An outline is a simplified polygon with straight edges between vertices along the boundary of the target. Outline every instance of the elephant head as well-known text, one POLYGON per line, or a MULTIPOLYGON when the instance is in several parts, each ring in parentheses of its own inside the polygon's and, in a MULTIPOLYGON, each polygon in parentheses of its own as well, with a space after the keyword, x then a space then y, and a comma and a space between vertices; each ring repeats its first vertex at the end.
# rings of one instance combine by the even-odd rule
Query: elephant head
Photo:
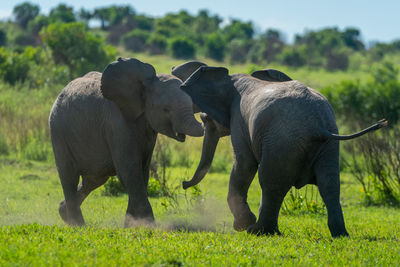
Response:
POLYGON ((180 89, 181 81, 171 75, 165 74, 156 75, 155 69, 151 65, 132 58, 120 58, 107 66, 102 75, 101 82, 101 91, 104 97, 114 102, 120 109, 124 117, 129 121, 134 121, 138 118, 143 115, 155 131, 180 141, 185 141, 185 135, 196 136, 202 136, 204 132, 203 126, 195 119, 192 109, 193 104, 190 97, 180 89))

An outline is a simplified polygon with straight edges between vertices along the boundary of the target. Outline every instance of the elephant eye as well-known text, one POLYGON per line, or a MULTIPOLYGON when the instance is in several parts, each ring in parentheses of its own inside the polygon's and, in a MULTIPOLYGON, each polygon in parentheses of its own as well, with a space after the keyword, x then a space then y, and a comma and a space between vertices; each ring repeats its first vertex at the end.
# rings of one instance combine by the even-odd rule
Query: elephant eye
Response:
POLYGON ((163 111, 167 113, 171 112, 169 111, 171 110, 167 108, 163 108, 163 111))

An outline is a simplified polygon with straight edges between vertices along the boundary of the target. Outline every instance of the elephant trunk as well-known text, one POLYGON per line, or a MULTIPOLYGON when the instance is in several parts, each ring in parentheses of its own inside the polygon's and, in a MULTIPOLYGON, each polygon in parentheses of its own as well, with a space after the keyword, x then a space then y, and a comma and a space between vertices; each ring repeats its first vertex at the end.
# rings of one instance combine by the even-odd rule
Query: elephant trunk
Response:
POLYGON ((196 171, 193 177, 190 181, 184 181, 182 184, 183 188, 186 189, 200 183, 207 173, 211 165, 217 145, 220 137, 216 126, 212 120, 203 112, 200 117, 204 123, 205 131, 203 143, 201 159, 196 171))
POLYGON ((179 122, 174 124, 174 129, 176 132, 195 137, 199 137, 204 135, 204 129, 202 124, 197 121, 193 115, 193 111, 189 109, 181 112, 185 115, 183 116, 181 121, 179 121, 175 119, 174 121, 178 121, 179 122))

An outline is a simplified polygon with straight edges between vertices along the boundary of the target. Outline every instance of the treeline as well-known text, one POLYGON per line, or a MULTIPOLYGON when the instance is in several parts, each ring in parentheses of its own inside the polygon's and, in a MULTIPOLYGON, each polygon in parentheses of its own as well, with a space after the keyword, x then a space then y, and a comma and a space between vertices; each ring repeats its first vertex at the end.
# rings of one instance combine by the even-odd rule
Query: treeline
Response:
POLYGON ((377 43, 372 47, 367 49, 361 38, 361 32, 355 28, 348 28, 341 30, 335 27, 314 31, 307 31, 296 36, 293 44, 288 44, 284 39, 281 32, 275 29, 268 29, 261 33, 257 33, 252 22, 245 22, 232 18, 227 25, 223 25, 221 16, 211 14, 206 10, 201 10, 195 15, 182 11, 167 14, 162 17, 157 18, 137 13, 133 7, 128 5, 102 7, 91 10, 81 9, 77 11, 63 3, 51 9, 48 15, 40 14, 40 7, 28 2, 14 6, 13 15, 13 21, 3 25, 0 35, 0 44, 15 47, 30 45, 38 45, 47 41, 43 40, 44 29, 54 24, 79 22, 87 28, 97 25, 102 30, 98 33, 103 36, 107 43, 115 46, 122 45, 128 50, 136 52, 147 52, 151 54, 169 54, 176 58, 188 59, 203 56, 211 58, 217 61, 226 61, 230 63, 241 63, 250 62, 255 64, 264 65, 272 62, 295 67, 309 66, 314 67, 322 67, 329 70, 343 70, 348 69, 352 55, 362 56, 364 61, 371 62, 382 60, 387 54, 400 52, 400 40, 389 43, 377 43), (10 25, 15 23, 18 27, 10 25))

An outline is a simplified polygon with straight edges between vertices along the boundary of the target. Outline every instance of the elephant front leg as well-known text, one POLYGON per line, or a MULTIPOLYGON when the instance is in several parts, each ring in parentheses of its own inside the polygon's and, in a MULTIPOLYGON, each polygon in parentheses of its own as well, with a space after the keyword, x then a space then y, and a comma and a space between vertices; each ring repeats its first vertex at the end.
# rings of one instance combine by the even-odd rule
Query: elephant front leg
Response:
POLYGON ((128 205, 125 220, 124 227, 132 227, 141 225, 150 224, 154 222, 154 218, 153 211, 147 196, 147 184, 143 176, 142 168, 139 167, 134 170, 125 171, 121 171, 118 176, 121 181, 125 186, 129 196, 128 205))
POLYGON ((250 161, 248 157, 243 158, 239 159, 236 154, 233 166, 230 177, 229 187, 228 200, 229 207, 234 216, 234 221, 233 226, 236 231, 241 231, 246 230, 247 227, 255 223, 256 219, 255 215, 251 212, 250 208, 247 202, 247 196, 249 187, 254 178, 254 176, 257 170, 257 163, 254 161, 250 161))

